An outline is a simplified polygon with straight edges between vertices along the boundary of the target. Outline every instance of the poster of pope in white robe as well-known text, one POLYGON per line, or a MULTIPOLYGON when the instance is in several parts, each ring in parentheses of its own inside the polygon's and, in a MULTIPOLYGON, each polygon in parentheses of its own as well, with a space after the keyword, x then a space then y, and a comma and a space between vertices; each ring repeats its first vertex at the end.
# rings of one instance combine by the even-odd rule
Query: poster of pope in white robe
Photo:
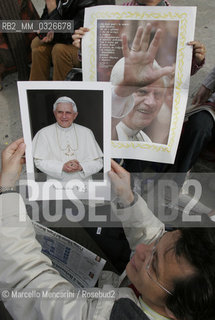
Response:
POLYGON ((84 81, 110 81, 112 85, 112 99, 111 154, 113 158, 127 158, 167 163, 174 163, 176 153, 183 123, 188 94, 192 55, 192 49, 186 44, 194 38, 196 7, 146 6, 99 6, 94 8, 86 8, 85 13, 85 21, 84 26, 90 30, 82 38, 82 55, 83 77, 84 81))
POLYGON ((105 185, 105 180, 106 174, 109 169, 110 157, 108 144, 110 132, 108 121, 110 114, 108 107, 104 107, 108 88, 108 84, 101 88, 101 84, 95 88, 93 84, 86 85, 80 89, 80 83, 76 83, 72 82, 72 89, 70 83, 44 83, 31 83, 31 85, 24 83, 19 83, 19 92, 24 135, 25 140, 30 141, 27 144, 27 169, 29 177, 31 176, 36 186, 32 192, 32 199, 52 199, 69 198, 92 199, 90 193, 95 194, 92 187, 93 183, 97 182, 100 187, 96 188, 101 191, 101 184, 105 185), (26 114, 28 115, 30 121, 26 121, 26 114), (106 124, 104 127, 104 118, 106 124))

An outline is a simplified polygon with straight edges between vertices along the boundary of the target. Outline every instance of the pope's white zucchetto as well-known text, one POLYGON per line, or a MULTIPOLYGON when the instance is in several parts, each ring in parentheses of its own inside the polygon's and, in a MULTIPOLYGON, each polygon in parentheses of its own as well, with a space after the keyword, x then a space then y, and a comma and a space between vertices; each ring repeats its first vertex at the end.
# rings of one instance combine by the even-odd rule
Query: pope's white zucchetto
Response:
POLYGON ((57 107, 58 104, 61 103, 65 103, 72 104, 73 108, 73 111, 76 112, 77 112, 77 106, 75 102, 70 97, 64 96, 63 97, 59 97, 55 102, 53 106, 53 111, 55 111, 57 107))

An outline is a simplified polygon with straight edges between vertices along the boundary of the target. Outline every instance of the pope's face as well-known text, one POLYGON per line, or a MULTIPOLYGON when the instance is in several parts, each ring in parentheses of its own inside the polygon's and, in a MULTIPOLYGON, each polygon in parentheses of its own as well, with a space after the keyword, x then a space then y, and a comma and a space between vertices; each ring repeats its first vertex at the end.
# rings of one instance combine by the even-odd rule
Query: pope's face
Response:
POLYGON ((148 86, 140 88, 133 94, 134 102, 134 107, 130 113, 122 120, 128 127, 134 130, 141 130, 150 125, 157 115, 160 110, 162 105, 164 101, 165 93, 166 89, 164 88, 163 81, 157 81, 152 84, 148 86))
POLYGON ((63 102, 58 104, 56 109, 54 112, 55 117, 57 122, 61 127, 66 128, 70 127, 75 119, 77 118, 78 113, 73 111, 73 107, 71 103, 67 103, 63 102))

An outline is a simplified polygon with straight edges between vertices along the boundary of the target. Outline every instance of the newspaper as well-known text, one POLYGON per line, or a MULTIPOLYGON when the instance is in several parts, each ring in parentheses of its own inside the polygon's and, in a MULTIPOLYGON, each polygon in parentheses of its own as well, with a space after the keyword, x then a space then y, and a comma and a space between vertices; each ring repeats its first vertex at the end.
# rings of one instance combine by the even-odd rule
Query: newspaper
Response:
POLYGON ((81 288, 87 288, 94 287, 104 266, 106 262, 105 260, 77 243, 55 232, 48 228, 43 226, 39 223, 33 222, 37 239, 42 247, 42 252, 50 258, 53 264, 53 267, 66 279, 71 282, 74 287, 81 288))

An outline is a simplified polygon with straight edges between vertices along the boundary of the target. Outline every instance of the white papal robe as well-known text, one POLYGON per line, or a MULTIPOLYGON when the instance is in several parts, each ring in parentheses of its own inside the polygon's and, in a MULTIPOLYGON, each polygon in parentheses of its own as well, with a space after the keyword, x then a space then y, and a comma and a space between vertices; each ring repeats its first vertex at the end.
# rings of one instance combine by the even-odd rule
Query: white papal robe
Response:
POLYGON ((116 129, 119 142, 120 141, 139 141, 151 143, 152 142, 150 138, 141 130, 134 130, 128 127, 121 121, 121 123, 120 121, 116 127, 116 129))
POLYGON ((35 166, 41 171, 47 174, 47 179, 52 179, 54 178, 64 182, 75 179, 87 181, 91 179, 91 176, 101 170, 103 166, 103 159, 102 161, 103 154, 98 144, 95 139, 94 135, 90 129, 74 123, 68 128, 64 128, 55 123, 40 130, 35 136, 33 140, 33 154, 35 166), (82 171, 67 173, 62 170, 65 163, 74 159, 78 160, 83 169, 82 171), (70 146, 69 150, 67 146, 70 146))

